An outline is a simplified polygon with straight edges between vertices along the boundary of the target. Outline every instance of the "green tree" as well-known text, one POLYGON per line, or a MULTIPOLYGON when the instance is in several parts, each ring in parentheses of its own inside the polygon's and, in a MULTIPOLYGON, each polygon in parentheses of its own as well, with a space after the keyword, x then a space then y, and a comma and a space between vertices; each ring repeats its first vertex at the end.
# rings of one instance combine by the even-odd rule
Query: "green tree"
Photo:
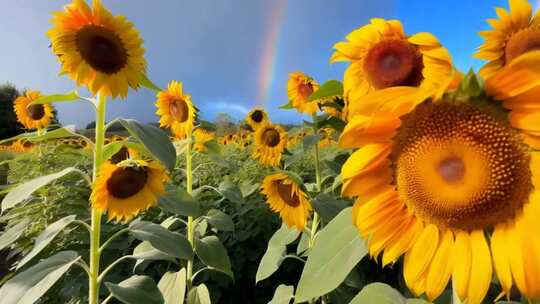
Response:
POLYGON ((18 135, 24 131, 23 126, 17 122, 16 116, 13 110, 13 103, 16 98, 21 94, 14 85, 7 83, 0 85, 0 139, 3 139, 18 135))

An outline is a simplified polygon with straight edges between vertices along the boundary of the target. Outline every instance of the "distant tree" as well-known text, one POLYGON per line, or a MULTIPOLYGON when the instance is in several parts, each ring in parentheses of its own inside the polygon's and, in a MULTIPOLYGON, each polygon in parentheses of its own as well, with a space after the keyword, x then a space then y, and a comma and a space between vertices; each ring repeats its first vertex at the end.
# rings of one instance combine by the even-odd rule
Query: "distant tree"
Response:
POLYGON ((21 94, 14 85, 8 83, 0 85, 0 139, 12 137, 24 132, 23 126, 17 122, 16 116, 13 110, 13 103, 16 98, 21 94))
POLYGON ((88 123, 85 128, 86 129, 95 129, 96 123, 97 122, 93 121, 89 123, 88 123))
POLYGON ((215 120, 216 131, 217 135, 222 135, 235 132, 236 130, 236 126, 232 118, 229 114, 225 113, 218 113, 215 120))

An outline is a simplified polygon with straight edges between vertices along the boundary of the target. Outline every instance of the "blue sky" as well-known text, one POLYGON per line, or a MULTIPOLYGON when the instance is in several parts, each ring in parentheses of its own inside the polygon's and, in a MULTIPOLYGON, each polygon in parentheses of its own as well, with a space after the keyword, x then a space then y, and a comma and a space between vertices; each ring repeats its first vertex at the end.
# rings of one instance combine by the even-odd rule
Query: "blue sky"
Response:
MULTIPOLYGON (((168 0, 148 1, 144 0, 102 0, 114 14, 124 15, 136 25, 145 41, 149 77, 162 88, 172 79, 184 82, 186 91, 191 94, 204 119, 213 119, 218 112, 226 112, 239 120, 250 108, 263 101, 257 99, 259 87, 258 80, 270 20, 277 1, 285 1, 285 10, 277 42, 274 71, 266 104, 272 120, 278 122, 300 121, 301 117, 294 111, 279 110, 277 106, 286 103, 286 82, 289 73, 300 69, 321 82, 331 79, 341 79, 346 64, 329 65, 328 61, 334 43, 343 39, 348 32, 367 23, 371 17, 395 18, 401 20, 407 33, 429 31, 436 35, 452 54, 455 65, 463 71, 471 67, 477 68, 482 64, 470 56, 482 41, 476 32, 488 28, 485 19, 495 16, 494 6, 507 6, 507 1, 467 0, 445 1, 412 0, 408 1, 372 0, 168 0)), ((68 1, 25 0, 21 1, 1 1, 0 6, 0 23, 3 45, 0 49, 0 83, 8 81, 20 88, 37 89, 46 94, 66 92, 74 89, 74 85, 66 76, 58 77, 59 65, 48 47, 49 42, 45 35, 52 12, 60 10, 68 1)), ((110 102, 107 118, 120 117, 134 118, 144 122, 158 121, 154 109, 155 94, 144 89, 137 92, 131 92, 127 100, 110 102)), ((82 103, 58 104, 60 119, 64 124, 83 126, 94 119, 91 107, 82 103)))

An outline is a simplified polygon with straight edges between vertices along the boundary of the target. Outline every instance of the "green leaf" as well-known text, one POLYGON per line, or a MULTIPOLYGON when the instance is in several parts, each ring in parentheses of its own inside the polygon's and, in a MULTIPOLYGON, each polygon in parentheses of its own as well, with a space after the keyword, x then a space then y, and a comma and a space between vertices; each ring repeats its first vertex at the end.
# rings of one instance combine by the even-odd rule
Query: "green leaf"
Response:
POLYGON ((302 179, 296 172, 285 170, 279 170, 279 172, 283 173, 289 176, 296 184, 301 185, 303 184, 303 180, 302 179))
POLYGON ((78 95, 77 91, 72 91, 66 94, 55 94, 44 96, 33 101, 31 104, 46 104, 54 102, 68 102, 75 101, 80 99, 82 98, 78 95))
POLYGON ((334 80, 330 80, 321 85, 319 89, 309 96, 309 101, 315 101, 317 100, 331 98, 337 96, 343 96, 343 85, 340 81, 334 80))
POLYGON ((174 257, 153 247, 149 241, 144 241, 137 245, 133 251, 133 254, 128 257, 138 260, 165 260, 175 262, 174 257))
POLYGON ((317 134, 310 134, 312 135, 305 136, 303 140, 303 148, 304 152, 311 151, 312 148, 318 143, 321 138, 321 135, 317 134))
POLYGON ((350 303, 351 304, 377 303, 378 304, 407 304, 406 300, 398 291, 386 284, 380 283, 373 283, 364 287, 353 299, 350 303))
POLYGON ((33 304, 50 289, 75 262, 80 258, 76 252, 72 251, 62 251, 46 259, 24 271, 18 274, 5 283, 0 289, 0 297, 2 304, 33 304))
POLYGON ((427 300, 419 299, 407 299, 405 303, 408 304, 431 304, 431 302, 425 301, 427 300))
POLYGON ((160 198, 158 202, 159 206, 164 210, 178 215, 185 216, 189 216, 198 217, 202 215, 200 204, 197 200, 188 193, 185 189, 170 185, 172 186, 168 186, 166 191, 160 198))
POLYGON ((82 135, 75 132, 75 125, 69 125, 64 127, 49 131, 43 134, 38 134, 38 132, 33 132, 25 133, 6 139, 0 141, 0 144, 7 142, 13 141, 19 139, 24 139, 33 142, 37 142, 61 138, 72 137, 77 137, 82 138, 88 141, 89 139, 82 135))
POLYGON ((150 242, 152 246, 161 251, 176 258, 187 260, 193 258, 193 252, 189 242, 185 236, 175 232, 170 231, 160 225, 143 221, 135 221, 130 224, 129 228, 132 235, 137 239, 150 242))
POLYGON ((107 288, 114 297, 123 303, 130 304, 163 304, 164 302, 163 296, 153 280, 147 276, 135 275, 117 284, 106 282, 105 284, 107 288))
POLYGON ((133 119, 118 119, 119 122, 127 129, 131 136, 137 139, 149 152, 153 157, 161 162, 169 171, 173 170, 176 163, 176 151, 167 134, 162 130, 154 126, 142 124, 133 119))
POLYGON ((279 109, 286 109, 284 110, 294 109, 293 104, 292 106, 292 101, 287 102, 289 103, 279 106, 279 109))
POLYGON ((346 123, 342 120, 336 117, 331 116, 323 120, 318 123, 318 128, 325 128, 329 127, 339 132, 343 131, 346 125, 346 123))
POLYGON ((218 140, 213 139, 204 143, 205 148, 206 146, 207 152, 208 154, 219 155, 221 154, 221 147, 217 141, 218 140))
POLYGON ((207 214, 208 222, 214 227, 219 230, 224 231, 234 231, 234 223, 230 217, 230 216, 219 210, 215 209, 211 209, 207 214))
POLYGON ((361 239, 357 230, 352 223, 352 208, 348 208, 340 212, 324 229, 320 231, 312 248, 297 287, 296 301, 301 302, 316 298, 333 290, 341 284, 356 264, 366 255, 367 251, 364 241, 361 239))
POLYGON ((225 182, 220 183, 219 188, 220 193, 227 199, 232 202, 237 203, 245 203, 245 201, 242 195, 242 193, 238 186, 228 181, 223 181, 225 182))
POLYGON ((30 218, 24 218, 18 223, 2 233, 2 235, 0 235, 0 251, 9 246, 14 242, 24 233, 25 229, 30 222, 31 222, 30 218))
POLYGON ((104 146, 102 154, 102 159, 107 160, 108 160, 122 149, 125 145, 125 143, 123 142, 114 142, 104 146))
POLYGON ((46 227, 46 228, 36 239, 35 244, 33 248, 18 264, 16 269, 18 270, 28 263, 28 262, 42 251, 47 245, 51 243, 54 238, 67 226, 77 219, 75 215, 71 215, 63 218, 46 227))
POLYGON ((326 193, 320 193, 316 198, 312 200, 312 206, 322 218, 325 223, 328 223, 344 209, 350 207, 350 203, 346 201, 335 198, 332 194, 326 193))
POLYGON ((300 255, 309 249, 309 244, 310 236, 308 233, 304 232, 301 236, 299 243, 298 241, 297 249, 296 251, 297 255, 300 255))
POLYGON ((61 178, 70 173, 79 170, 73 167, 69 167, 59 172, 44 176, 39 177, 19 185, 10 191, 3 199, 1 204, 2 208, 2 212, 10 208, 11 208, 30 197, 32 193, 33 193, 42 187, 57 179, 61 178))
POLYGON ((301 232, 293 228, 288 228, 286 224, 283 223, 279 230, 276 231, 269 241, 267 249, 259 264, 256 276, 256 283, 257 283, 271 276, 274 272, 278 270, 286 253, 286 246, 295 241, 301 232))
POLYGON ((240 185, 240 190, 241 192, 243 197, 246 198, 252 195, 253 194, 260 188, 261 184, 259 183, 252 184, 248 181, 243 181, 240 185))
POLYGON ((294 286, 290 286, 282 284, 275 289, 274 295, 272 299, 268 304, 289 304, 292 298, 293 298, 294 290, 294 286))
POLYGON ((158 287, 162 294, 164 299, 164 304, 183 304, 185 296, 186 288, 186 269, 182 268, 179 272, 166 272, 162 277, 158 284, 158 287))
POLYGON ((211 304, 210 294, 209 293, 208 289, 205 284, 201 284, 194 288, 188 293, 187 300, 187 304, 211 304))
POLYGON ((201 239, 196 239, 195 251, 197 255, 203 263, 213 269, 217 270, 226 274, 234 279, 229 258, 226 249, 220 241, 216 236, 208 236, 201 239))
POLYGON ((141 78, 141 85, 146 88, 152 90, 157 93, 163 90, 160 88, 151 81, 146 74, 142 74, 144 75, 141 78))

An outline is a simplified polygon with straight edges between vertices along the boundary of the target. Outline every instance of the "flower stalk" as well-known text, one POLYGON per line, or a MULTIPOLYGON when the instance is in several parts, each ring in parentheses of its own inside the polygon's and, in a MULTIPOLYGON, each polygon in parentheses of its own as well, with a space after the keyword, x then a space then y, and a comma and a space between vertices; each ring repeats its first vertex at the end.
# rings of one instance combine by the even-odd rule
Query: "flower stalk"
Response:
MULTIPOLYGON (((189 195, 192 195, 193 189, 193 183, 192 156, 192 137, 189 133, 186 153, 186 178, 187 182, 186 189, 189 195)), ((191 215, 188 218, 187 230, 187 234, 188 240, 193 250, 194 248, 194 219, 191 215)), ((192 283, 193 273, 193 265, 194 259, 193 257, 187 261, 187 291, 191 290, 193 282, 192 283)))
MULTIPOLYGON (((315 169, 316 181, 317 191, 320 193, 322 189, 322 182, 320 164, 320 160, 318 140, 314 143, 314 155, 315 169)), ((315 240, 316 233, 319 225, 319 215, 315 210, 312 223, 311 232, 309 243, 310 249, 313 245, 315 240)), ((312 116, 313 122, 313 129, 316 136, 318 133, 318 120, 317 115, 315 112, 312 116)))

